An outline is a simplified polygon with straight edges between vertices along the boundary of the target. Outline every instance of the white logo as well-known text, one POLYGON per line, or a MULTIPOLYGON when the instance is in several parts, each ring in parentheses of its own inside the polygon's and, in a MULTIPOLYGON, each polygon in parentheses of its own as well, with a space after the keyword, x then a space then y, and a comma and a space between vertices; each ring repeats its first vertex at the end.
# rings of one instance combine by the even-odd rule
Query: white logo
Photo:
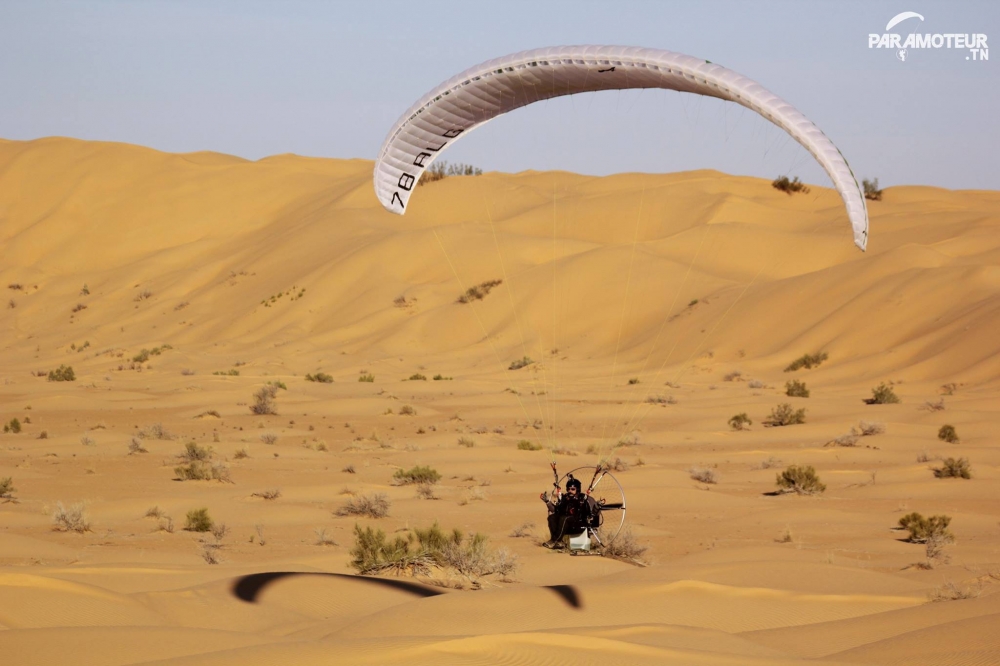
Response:
POLYGON ((909 49, 967 49, 969 54, 965 56, 965 60, 984 61, 989 60, 987 37, 985 33, 909 33, 904 39, 899 33, 889 33, 893 28, 909 19, 918 19, 922 23, 925 18, 921 14, 909 11, 900 13, 889 20, 883 34, 869 33, 868 38, 868 48, 894 49, 898 60, 905 62, 909 56, 909 49))

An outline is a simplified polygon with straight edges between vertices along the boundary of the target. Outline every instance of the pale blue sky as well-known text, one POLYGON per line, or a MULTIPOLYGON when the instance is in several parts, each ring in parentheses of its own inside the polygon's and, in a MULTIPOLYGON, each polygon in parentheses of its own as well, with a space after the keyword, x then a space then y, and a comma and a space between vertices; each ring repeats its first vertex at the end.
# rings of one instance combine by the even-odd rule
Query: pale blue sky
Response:
MULTIPOLYGON (((996 155, 1000 139, 1000 51, 988 62, 965 61, 966 50, 915 50, 901 63, 892 51, 868 49, 868 33, 883 33, 886 22, 899 11, 917 11, 926 17, 922 25, 912 19, 892 32, 987 33, 991 43, 1000 39, 1000 3, 990 2, 610 2, 433 2, 60 2, 0 0, 0 138, 27 139, 53 135, 134 143, 169 151, 215 150, 254 159, 276 153, 373 159, 387 131, 414 100, 449 76, 486 59, 528 48, 565 44, 621 44, 662 48, 710 59, 757 80, 814 120, 840 148, 860 177, 879 177, 882 185, 911 184, 1000 189, 996 155)), ((631 171, 663 172, 702 168, 767 177, 788 173, 822 185, 829 182, 805 151, 748 111, 720 101, 659 91, 602 93, 551 101, 512 113, 459 141, 444 159, 471 162, 487 170, 562 169, 597 174, 631 171)))

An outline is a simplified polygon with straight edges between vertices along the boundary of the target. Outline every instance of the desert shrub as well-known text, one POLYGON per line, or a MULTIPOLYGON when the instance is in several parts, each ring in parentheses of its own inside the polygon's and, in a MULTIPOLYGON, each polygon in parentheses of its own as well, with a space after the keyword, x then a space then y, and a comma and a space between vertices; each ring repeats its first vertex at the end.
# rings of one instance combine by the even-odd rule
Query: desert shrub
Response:
POLYGON ((638 542, 630 525, 626 525, 613 540, 602 528, 598 530, 598 536, 603 544, 601 551, 603 556, 643 566, 647 563, 641 557, 648 550, 649 546, 638 542))
POLYGON ((84 446, 95 446, 96 442, 93 438, 88 435, 82 435, 80 439, 80 443, 84 446))
POLYGON ((376 530, 371 527, 363 528, 356 524, 354 532, 355 540, 350 553, 352 557, 351 564, 360 574, 370 574, 391 571, 398 573, 426 573, 431 562, 428 556, 411 548, 412 534, 409 539, 397 535, 390 542, 382 530, 376 530))
POLYGON ((269 489, 252 493, 252 496, 261 498, 265 500, 274 500, 282 496, 281 490, 276 488, 272 488, 274 489, 269 489))
POLYGON ((218 376, 240 376, 240 371, 234 368, 226 371, 221 370, 219 371, 215 371, 211 374, 218 376))
POLYGON ((802 368, 811 369, 818 366, 823 362, 829 358, 827 352, 819 352, 814 354, 805 354, 792 362, 783 370, 786 372, 793 372, 802 368))
POLYGON ((275 403, 278 388, 270 385, 265 385, 255 392, 253 397, 254 401, 250 407, 251 413, 259 415, 275 415, 278 413, 275 403))
POLYGON ((342 472, 351 474, 355 474, 356 472, 355 468, 353 464, 349 464, 342 469, 342 472))
POLYGON ((416 410, 412 406, 408 405, 402 405, 399 410, 399 415, 404 416, 412 416, 416 415, 416 410))
POLYGON ((270 381, 266 384, 282 390, 287 390, 287 385, 282 381, 270 381))
POLYGON ((743 381, 742 372, 737 370, 728 373, 723 377, 724 381, 730 382, 737 381, 743 381))
POLYGON ((639 446, 641 443, 641 439, 639 433, 636 431, 634 431, 619 439, 618 444, 620 446, 624 446, 628 447, 639 446))
POLYGON ((417 184, 418 186, 442 180, 450 176, 477 176, 482 174, 482 170, 476 166, 461 163, 449 164, 445 161, 434 163, 422 174, 417 184))
POLYGON ((755 379, 751 379, 747 384, 748 388, 755 389, 761 389, 767 387, 763 381, 755 379))
POLYGON ((629 465, 626 461, 619 457, 615 457, 613 460, 606 461, 605 465, 613 471, 618 472, 623 472, 629 470, 629 465))
POLYGON ((420 373, 415 373, 408 378, 409 381, 427 381, 427 377, 420 373))
POLYGON ((277 434, 273 433, 261 433, 259 436, 260 441, 267 445, 273 445, 277 443, 278 438, 277 434))
POLYGON ((13 499, 13 494, 17 489, 13 486, 12 477, 7 477, 5 478, 0 478, 0 499, 13 499))
POLYGON ((468 448, 471 448, 475 446, 475 442, 472 438, 464 437, 460 437, 458 440, 458 445, 468 448))
POLYGON ((144 447, 140 438, 133 436, 130 440, 128 447, 128 455, 139 454, 148 452, 148 450, 144 447))
POLYGON ((334 546, 338 545, 336 541, 326 533, 326 528, 318 528, 314 530, 316 537, 316 545, 323 546, 334 546))
POLYGON ((861 436, 873 436, 885 433, 885 427, 883 423, 877 422, 870 422, 861 420, 856 432, 854 428, 851 429, 861 436))
POLYGON ((953 395, 958 389, 960 385, 956 383, 952 382, 942 385, 939 389, 943 395, 953 395))
POLYGON ((435 381, 440 381, 450 380, 454 379, 451 377, 447 377, 440 374, 435 374, 432 379, 435 381))
POLYGON ((689 477, 693 480, 708 484, 715 484, 719 481, 715 470, 705 468, 693 467, 689 469, 689 477))
POLYGON ((772 427, 785 426, 805 423, 806 408, 802 408, 797 410, 793 409, 791 405, 787 403, 782 403, 773 408, 769 416, 764 422, 765 425, 772 427))
POLYGON ((233 456, 235 460, 251 458, 248 450, 245 446, 241 448, 236 450, 233 456))
POLYGON ((358 382, 365 382, 370 383, 374 382, 375 378, 373 374, 361 374, 358 379, 358 382))
POLYGON ((140 353, 132 357, 132 361, 136 363, 145 363, 149 358, 150 354, 150 350, 146 349, 142 349, 140 353))
POLYGON ((152 506, 145 512, 144 517, 151 518, 161 518, 166 516, 166 513, 157 505, 152 506))
POLYGON ((50 381, 75 381, 76 379, 75 372, 71 366, 61 365, 56 370, 52 370, 48 373, 47 380, 50 381))
POLYGON ((954 427, 946 424, 939 429, 937 436, 940 440, 950 443, 958 443, 960 440, 954 427))
POLYGON ((219 545, 229 533, 229 529, 225 523, 219 523, 217 524, 213 524, 209 530, 215 539, 219 545))
POLYGON ((536 524, 532 522, 525 522, 516 527, 510 532, 509 536, 515 538, 526 538, 532 536, 532 532, 536 524))
POLYGON ((797 397, 806 398, 810 397, 810 392, 805 383, 797 380, 794 380, 786 382, 786 395, 790 397, 797 397))
POLYGON ((469 303, 475 300, 482 300, 495 287, 502 284, 502 280, 490 280, 482 282, 478 285, 468 288, 456 301, 460 303, 469 303))
POLYGON ((900 518, 898 525, 909 532, 909 541, 915 543, 925 543, 930 539, 943 539, 950 542, 954 537, 947 529, 952 519, 945 515, 937 515, 925 517, 915 511, 900 518))
POLYGON ((336 513, 341 516, 353 515, 354 516, 364 516, 377 519, 388 516, 391 503, 386 494, 382 493, 372 493, 370 494, 361 494, 351 497, 346 504, 338 509, 336 513))
POLYGON ((933 602, 951 601, 977 598, 982 594, 984 586, 983 580, 979 579, 975 583, 968 585, 959 584, 949 580, 928 593, 928 599, 933 602))
POLYGON ((751 424, 752 426, 752 421, 744 411, 743 413, 739 413, 730 418, 728 422, 732 430, 738 431, 748 429, 751 424))
POLYGON ((48 439, 48 435, 47 431, 43 430, 38 434, 38 439, 48 439))
POLYGON ((824 446, 828 447, 832 446, 851 447, 856 446, 860 438, 852 428, 852 432, 840 436, 827 442, 824 446))
POLYGON ((203 462, 194 461, 187 465, 178 466, 174 468, 174 473, 177 479, 182 480, 208 480, 212 479, 212 470, 211 466, 203 462))
POLYGON ((179 455, 182 459, 188 462, 192 462, 199 461, 204 462, 209 460, 213 453, 213 448, 209 446, 203 446, 194 441, 191 441, 185 444, 185 450, 179 455))
POLYGON ((552 453, 557 455, 578 456, 579 454, 577 450, 567 447, 560 446, 552 449, 552 453))
POLYGON ((826 486, 820 482, 812 466, 801 466, 792 465, 776 475, 776 483, 780 490, 790 492, 795 492, 799 494, 816 494, 825 491, 826 486))
POLYGON ((964 458, 949 458, 942 460, 942 467, 934 468, 934 475, 938 478, 956 478, 971 479, 971 469, 968 459, 964 458))
POLYGON ((306 374, 305 377, 306 381, 322 383, 333 383, 333 377, 327 373, 319 372, 315 374, 306 374))
POLYGON ((200 508, 188 511, 186 515, 185 530, 196 532, 209 532, 215 524, 210 516, 207 508, 200 508))
POLYGON ((13 418, 10 422, 4 425, 4 433, 10 432, 16 434, 20 433, 22 428, 20 422, 17 418, 13 418))
POLYGON ((517 370, 528 366, 535 362, 529 357, 525 356, 519 359, 512 361, 508 368, 510 370, 517 370))
POLYGON ((639 378, 629 378, 628 383, 630 385, 636 385, 640 383, 640 382, 639 378))
POLYGON ((901 402, 893 390, 892 386, 883 382, 876 387, 872 389, 872 398, 865 400, 869 404, 893 404, 901 402))
POLYGON ((228 464, 221 462, 217 462, 211 465, 210 473, 211 479, 227 483, 234 483, 231 477, 231 473, 228 464))
POLYGON ((439 499, 436 493, 436 489, 434 485, 430 483, 421 483, 417 485, 417 490, 416 494, 419 499, 423 499, 434 500, 439 499))
POLYGON ((393 481, 395 485, 403 485, 425 483, 436 483, 440 480, 441 476, 436 470, 428 466, 422 466, 418 465, 408 470, 401 469, 396 471, 393 476, 393 481))
POLYGON ((646 398, 646 403, 653 404, 666 405, 668 404, 673 405, 678 403, 675 397, 671 395, 667 396, 657 395, 651 395, 646 398))
POLYGON ((785 192, 790 195, 794 193, 808 193, 810 190, 805 184, 801 182, 797 176, 790 180, 787 176, 781 176, 772 181, 772 187, 781 191, 785 192))
POLYGON ((171 434, 159 423, 157 423, 146 427, 138 433, 138 437, 146 439, 167 440, 172 438, 171 434))
POLYGON ((76 503, 67 509, 60 501, 52 514, 53 528, 60 531, 72 531, 80 533, 90 531, 91 526, 82 503, 76 503))
POLYGON ((936 401, 926 401, 923 407, 925 410, 934 412, 939 411, 944 411, 946 407, 944 399, 943 397, 936 401))
POLYGON ((517 449, 520 450, 537 451, 543 449, 542 445, 538 443, 534 443, 528 440, 520 440, 517 445, 517 449))
POLYGON ((863 179, 862 184, 865 199, 876 201, 880 201, 882 198, 882 189, 879 188, 878 177, 871 180, 863 179))

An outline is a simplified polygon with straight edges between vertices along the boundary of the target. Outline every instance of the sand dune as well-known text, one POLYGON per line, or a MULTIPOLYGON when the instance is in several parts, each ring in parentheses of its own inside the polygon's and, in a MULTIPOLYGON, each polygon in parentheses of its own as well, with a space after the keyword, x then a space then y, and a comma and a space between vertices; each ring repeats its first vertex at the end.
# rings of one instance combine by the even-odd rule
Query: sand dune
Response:
POLYGON ((419 188, 405 217, 385 214, 372 195, 370 161, 273 156, 256 162, 207 152, 174 155, 127 145, 52 138, 0 144, 0 361, 0 422, 18 419, 21 431, 0 434, 0 477, 15 488, 0 506, 0 655, 17 664, 498 664, 1000 664, 995 627, 1000 613, 998 400, 1000 385, 1000 193, 893 186, 871 208, 869 253, 854 249, 839 197, 824 186, 790 197, 761 180, 709 171, 591 177, 557 171, 454 177, 419 188), (551 487, 550 460, 564 472, 602 459, 616 461, 628 501, 627 519, 648 565, 548 551, 541 492, 551 487), (435 524, 486 535, 519 559, 515 575, 463 575, 437 568, 418 577, 359 578, 350 564, 355 524, 401 535, 435 524), (949 515, 955 539, 936 559, 894 527, 911 511, 949 515), (818 496, 774 495, 776 473, 791 464, 812 465, 827 488, 818 496), (232 481, 177 479, 188 442, 212 448, 211 459, 232 481), (382 519, 337 515, 349 498, 378 492, 392 504, 382 519), (392 475, 425 464, 442 474, 427 500, 392 475), (769 411, 785 401, 808 411, 805 424, 764 429, 769 411), (218 536, 184 530, 186 512, 203 507, 228 530, 218 536), (90 530, 54 530, 52 515, 79 502, 90 530), (945 457, 969 459, 972 479, 934 478, 945 457), (252 414, 253 393, 275 382, 277 414, 252 414), (829 357, 816 369, 782 372, 793 358, 823 350, 829 357), (880 382, 890 383, 901 403, 865 405, 880 382), (499 280, 482 300, 456 302, 469 287, 499 280), (879 423, 884 433, 845 438, 862 421, 879 423), (785 396, 788 379, 807 382, 810 398, 785 396), (45 380, 60 364, 74 367, 75 382, 45 380), (754 421, 749 430, 733 431, 726 421, 742 411, 754 421), (692 479, 692 468, 714 472, 717 484, 692 479), (937 439, 944 424, 956 427, 958 442, 937 439), (542 445, 538 451, 518 450, 521 439, 542 445), (305 381, 320 371, 333 383, 305 381))

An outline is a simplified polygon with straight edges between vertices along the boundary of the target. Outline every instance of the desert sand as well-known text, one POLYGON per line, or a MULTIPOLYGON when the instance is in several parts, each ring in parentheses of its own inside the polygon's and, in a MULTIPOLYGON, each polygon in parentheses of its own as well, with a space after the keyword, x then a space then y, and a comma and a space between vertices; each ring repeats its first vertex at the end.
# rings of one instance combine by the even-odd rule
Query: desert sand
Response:
POLYGON ((824 186, 790 197, 761 179, 705 171, 592 177, 556 171, 453 177, 418 188, 406 217, 385 213, 372 193, 370 161, 274 156, 254 162, 214 153, 169 154, 129 145, 51 138, 0 143, 0 421, 18 420, 21 432, 0 434, 0 476, 15 488, 0 504, 0 649, 4 663, 97 665, 416 664, 991 664, 1000 656, 1000 192, 892 186, 870 208, 869 252, 854 248, 840 199, 824 186), (541 491, 552 488, 551 459, 564 471, 603 459, 616 463, 639 562, 548 550, 541 491), (517 555, 513 574, 463 577, 437 568, 417 576, 357 577, 350 556, 356 524, 395 535, 434 524, 488 535, 489 545, 517 555), (950 515, 954 541, 933 559, 896 524, 911 512, 950 515), (175 470, 188 442, 213 449, 212 458, 232 479, 179 481, 175 470), (827 489, 818 495, 776 494, 775 475, 789 465, 812 465, 827 489), (392 502, 387 518, 336 515, 352 497, 378 491, 392 502), (418 464, 442 474, 430 500, 392 476, 418 464), (221 539, 184 529, 186 512, 201 507, 229 530, 221 539), (782 402, 807 410, 804 424, 764 428, 769 412, 782 402), (89 530, 59 530, 52 519, 59 506, 83 505, 89 530), (971 479, 934 477, 945 457, 969 459, 971 479), (253 394, 276 382, 275 414, 252 414, 253 394), (822 351, 829 356, 819 367, 783 372, 795 358, 822 351), (882 382, 901 399, 898 404, 865 404, 882 382), (468 288, 502 279, 482 300, 456 301, 468 288), (811 397, 786 397, 786 381, 805 381, 811 397), (72 365, 76 381, 48 381, 47 374, 72 365), (865 420, 884 433, 843 438, 865 420), (745 411, 753 424, 736 432, 727 420, 745 411), (957 443, 937 438, 944 424, 955 426, 957 443), (692 478, 692 468, 714 474, 714 484, 692 478), (509 364, 527 355, 535 362, 513 371, 509 364), (542 446, 536 451, 517 449, 522 439, 542 446), (305 380, 325 372, 332 383, 305 380))

